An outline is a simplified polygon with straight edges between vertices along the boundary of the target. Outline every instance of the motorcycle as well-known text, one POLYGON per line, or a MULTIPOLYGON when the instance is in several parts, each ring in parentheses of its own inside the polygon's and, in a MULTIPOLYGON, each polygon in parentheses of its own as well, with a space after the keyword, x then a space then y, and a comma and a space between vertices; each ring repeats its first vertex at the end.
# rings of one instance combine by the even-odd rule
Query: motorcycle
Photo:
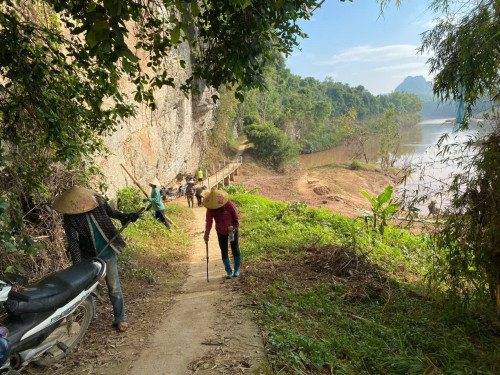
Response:
POLYGON ((96 289, 100 280, 104 278, 106 273, 106 265, 101 259, 93 258, 51 274, 37 283, 20 292, 14 291, 11 284, 0 281, 0 300, 6 311, 6 316, 0 322, 0 374, 15 375, 31 362, 41 366, 49 366, 60 360, 76 347, 83 337, 92 319, 93 313, 92 303, 88 298, 96 289))

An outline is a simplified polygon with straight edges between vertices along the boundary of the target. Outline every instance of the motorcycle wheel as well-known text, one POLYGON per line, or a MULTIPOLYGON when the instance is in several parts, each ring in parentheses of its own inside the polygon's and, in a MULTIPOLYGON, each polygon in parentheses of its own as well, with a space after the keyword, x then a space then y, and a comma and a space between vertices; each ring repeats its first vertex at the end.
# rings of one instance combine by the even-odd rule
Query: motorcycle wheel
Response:
POLYGON ((61 326, 65 326, 67 331, 65 336, 58 342, 62 342, 67 347, 66 351, 61 349, 58 345, 54 346, 44 353, 42 357, 33 362, 36 364, 43 367, 52 365, 64 357, 78 345, 87 330, 92 318, 92 303, 88 300, 84 300, 74 311, 74 312, 66 317, 61 326))

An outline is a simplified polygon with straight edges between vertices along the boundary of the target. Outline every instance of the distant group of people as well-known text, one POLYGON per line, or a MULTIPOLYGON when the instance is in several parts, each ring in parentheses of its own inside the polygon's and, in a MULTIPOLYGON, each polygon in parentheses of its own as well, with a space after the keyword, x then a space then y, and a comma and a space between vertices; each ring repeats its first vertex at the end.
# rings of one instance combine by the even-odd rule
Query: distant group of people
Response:
MULTIPOLYGON (((124 300, 118 273, 117 256, 124 248, 126 244, 120 233, 114 225, 110 218, 119 219, 123 225, 137 221, 141 212, 125 214, 113 209, 101 195, 91 190, 76 185, 71 188, 56 198, 53 204, 54 209, 63 214, 63 223, 67 238, 68 248, 73 264, 79 263, 85 259, 93 257, 100 257, 106 262, 107 270, 105 279, 107 284, 109 296, 112 304, 114 317, 112 325, 119 333, 127 330, 128 326, 126 317, 124 300)), ((234 204, 230 201, 227 192, 213 189, 209 193, 201 194, 208 188, 203 185, 203 173, 200 169, 196 175, 200 186, 194 188, 195 182, 194 177, 186 178, 187 184, 186 195, 190 207, 194 207, 193 196, 197 196, 198 206, 203 206, 207 208, 204 241, 208 244, 210 232, 214 221, 223 263, 226 271, 226 278, 238 277, 241 263, 241 254, 239 248, 238 232, 239 226, 239 214, 234 204), (232 268, 228 253, 229 242, 234 260, 234 273, 232 268)), ((150 198, 142 200, 150 203, 146 210, 154 209, 156 219, 170 229, 159 189, 161 185, 156 177, 148 181, 152 190, 150 198)), ((94 306, 92 319, 96 319, 94 306)), ((94 304, 93 298, 89 297, 94 304)))
POLYGON ((200 168, 196 173, 196 178, 192 174, 188 174, 185 179, 186 179, 187 186, 185 190, 184 195, 186 198, 188 203, 188 207, 194 208, 194 197, 198 198, 197 199, 197 203, 198 207, 202 207, 202 199, 203 191, 207 189, 208 186, 202 185, 203 181, 203 172, 200 168), (195 187, 197 181, 200 186, 195 187))

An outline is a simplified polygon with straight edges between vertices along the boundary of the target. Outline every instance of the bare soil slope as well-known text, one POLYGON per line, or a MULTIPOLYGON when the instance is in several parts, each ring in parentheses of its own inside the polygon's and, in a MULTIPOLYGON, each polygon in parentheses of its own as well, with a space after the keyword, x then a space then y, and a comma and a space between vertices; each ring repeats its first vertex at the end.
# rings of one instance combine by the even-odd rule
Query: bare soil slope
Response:
POLYGON ((250 190, 255 188, 259 189, 259 195, 275 200, 286 201, 301 201, 312 207, 323 207, 329 209, 333 212, 351 217, 362 216, 354 208, 370 209, 370 204, 359 191, 364 189, 371 195, 379 195, 387 185, 396 185, 399 176, 392 172, 361 170, 353 170, 343 167, 324 167, 293 172, 286 174, 279 174, 262 168, 251 162, 244 163, 239 174, 236 178, 236 183, 243 184, 250 190))

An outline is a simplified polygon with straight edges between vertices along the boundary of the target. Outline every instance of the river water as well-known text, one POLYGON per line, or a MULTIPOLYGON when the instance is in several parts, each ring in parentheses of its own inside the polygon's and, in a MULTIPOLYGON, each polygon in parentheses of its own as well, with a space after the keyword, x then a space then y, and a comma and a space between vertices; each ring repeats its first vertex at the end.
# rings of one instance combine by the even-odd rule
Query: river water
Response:
MULTIPOLYGON (((471 125, 468 131, 453 132, 453 123, 444 119, 428 119, 402 132, 400 145, 397 154, 398 159, 395 165, 401 168, 410 167, 413 172, 407 179, 405 184, 400 186, 398 195, 402 195, 402 189, 406 189, 408 197, 414 195, 417 190, 420 194, 425 191, 430 192, 430 199, 417 205, 423 215, 428 213, 427 206, 431 199, 446 205, 446 194, 441 194, 447 190, 451 173, 457 171, 457 160, 445 161, 439 153, 439 149, 436 144, 443 135, 447 134, 448 138, 443 144, 462 144, 472 137, 476 136, 480 130, 477 124, 471 125)), ((301 166, 306 169, 334 163, 346 163, 354 159, 355 151, 351 146, 340 146, 320 152, 299 156, 301 166)), ((378 159, 378 146, 376 140, 371 140, 366 147, 369 162, 376 163, 378 159)))

